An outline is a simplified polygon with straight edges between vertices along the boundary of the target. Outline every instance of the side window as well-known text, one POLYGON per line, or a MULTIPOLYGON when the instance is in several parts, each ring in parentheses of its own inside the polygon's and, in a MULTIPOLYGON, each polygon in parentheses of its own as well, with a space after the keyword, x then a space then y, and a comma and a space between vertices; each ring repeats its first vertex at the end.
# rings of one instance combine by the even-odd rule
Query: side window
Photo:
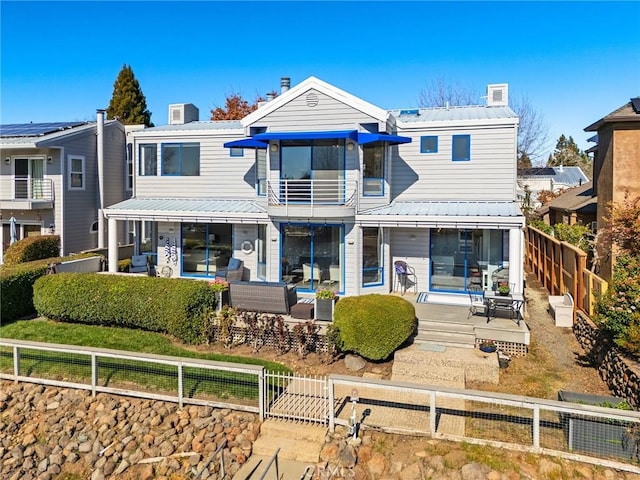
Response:
POLYGON ((420 153, 438 153, 438 136, 422 136, 420 139, 420 153))
POLYGON ((452 140, 452 161, 470 161, 470 135, 453 135, 452 140))
POLYGON ((178 144, 162 144, 162 175, 171 176, 199 176, 200 172, 199 167, 200 147, 198 143, 180 143, 178 144))
POLYGON ((69 155, 68 160, 68 173, 69 189, 81 190, 85 189, 85 156, 69 155))
POLYGON ((233 157, 243 157, 244 155, 244 149, 242 148, 237 147, 233 147, 231 148, 230 149, 230 156, 233 157))
POLYGON ((266 195, 266 179, 267 175, 266 168, 266 158, 267 154, 266 149, 256 149, 256 187, 258 195, 262 196, 266 195))
POLYGON ((141 144, 139 147, 139 171, 141 176, 157 176, 157 144, 141 144))
POLYGON ((363 145, 363 194, 367 196, 379 196, 384 194, 384 165, 385 147, 383 143, 378 142, 376 143, 363 145))

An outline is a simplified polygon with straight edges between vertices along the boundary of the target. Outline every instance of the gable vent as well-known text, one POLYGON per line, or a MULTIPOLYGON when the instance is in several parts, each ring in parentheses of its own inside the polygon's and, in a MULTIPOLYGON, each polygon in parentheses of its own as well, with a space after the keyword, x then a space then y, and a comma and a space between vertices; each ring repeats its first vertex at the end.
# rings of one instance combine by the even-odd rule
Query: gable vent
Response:
POLYGON ((309 93, 306 98, 306 105, 309 107, 314 107, 318 105, 319 101, 318 96, 314 93, 309 93))
POLYGON ((487 86, 487 106, 508 106, 508 84, 491 84, 487 86))

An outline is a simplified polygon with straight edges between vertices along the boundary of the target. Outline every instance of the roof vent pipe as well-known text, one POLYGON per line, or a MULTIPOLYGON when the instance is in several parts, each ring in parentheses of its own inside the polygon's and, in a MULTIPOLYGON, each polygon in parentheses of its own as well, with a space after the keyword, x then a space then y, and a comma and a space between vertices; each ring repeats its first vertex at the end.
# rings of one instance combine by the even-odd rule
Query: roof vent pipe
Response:
POLYGON ((281 77, 281 94, 284 93, 290 89, 290 77, 281 77))
POLYGON ((266 94, 266 100, 267 102, 271 101, 275 98, 275 94, 274 92, 270 92, 266 94))

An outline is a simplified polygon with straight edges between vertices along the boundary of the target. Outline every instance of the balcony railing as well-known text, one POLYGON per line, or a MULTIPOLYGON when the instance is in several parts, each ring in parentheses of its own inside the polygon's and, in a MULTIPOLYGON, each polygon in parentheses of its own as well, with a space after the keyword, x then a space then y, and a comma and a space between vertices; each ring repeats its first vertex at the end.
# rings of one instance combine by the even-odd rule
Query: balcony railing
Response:
POLYGON ((13 178, 8 181, 4 178, 2 184, 2 193, 0 200, 4 202, 26 203, 28 204, 41 203, 51 203, 55 200, 54 195, 54 184, 52 179, 41 179, 27 178, 23 179, 13 178))
POLYGON ((316 213, 334 211, 336 215, 353 213, 357 207, 358 193, 358 182, 339 179, 319 180, 304 179, 300 180, 289 180, 267 181, 267 187, 269 208, 272 213, 292 214, 291 208, 300 213, 305 212, 312 215, 316 213))

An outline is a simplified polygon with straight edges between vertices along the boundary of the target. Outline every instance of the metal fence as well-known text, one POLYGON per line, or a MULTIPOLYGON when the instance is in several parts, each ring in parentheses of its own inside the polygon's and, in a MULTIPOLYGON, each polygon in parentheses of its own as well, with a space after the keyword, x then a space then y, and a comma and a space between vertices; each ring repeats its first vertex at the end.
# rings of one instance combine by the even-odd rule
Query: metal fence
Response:
POLYGON ((640 412, 619 409, 620 405, 593 405, 541 399, 506 394, 338 375, 312 378, 264 372, 263 367, 89 348, 0 339, 0 378, 12 380, 83 389, 173 402, 206 405, 259 413, 260 418, 272 417, 325 424, 333 431, 337 425, 349 426, 350 431, 367 428, 396 433, 486 445, 539 454, 546 454, 632 472, 640 474, 640 412))
POLYGON ((148 354, 117 351, 105 349, 31 342, 16 340, 0 340, 0 378, 36 383, 89 390, 94 394, 101 392, 173 402, 226 408, 258 413, 264 412, 263 400, 264 367, 148 354))

